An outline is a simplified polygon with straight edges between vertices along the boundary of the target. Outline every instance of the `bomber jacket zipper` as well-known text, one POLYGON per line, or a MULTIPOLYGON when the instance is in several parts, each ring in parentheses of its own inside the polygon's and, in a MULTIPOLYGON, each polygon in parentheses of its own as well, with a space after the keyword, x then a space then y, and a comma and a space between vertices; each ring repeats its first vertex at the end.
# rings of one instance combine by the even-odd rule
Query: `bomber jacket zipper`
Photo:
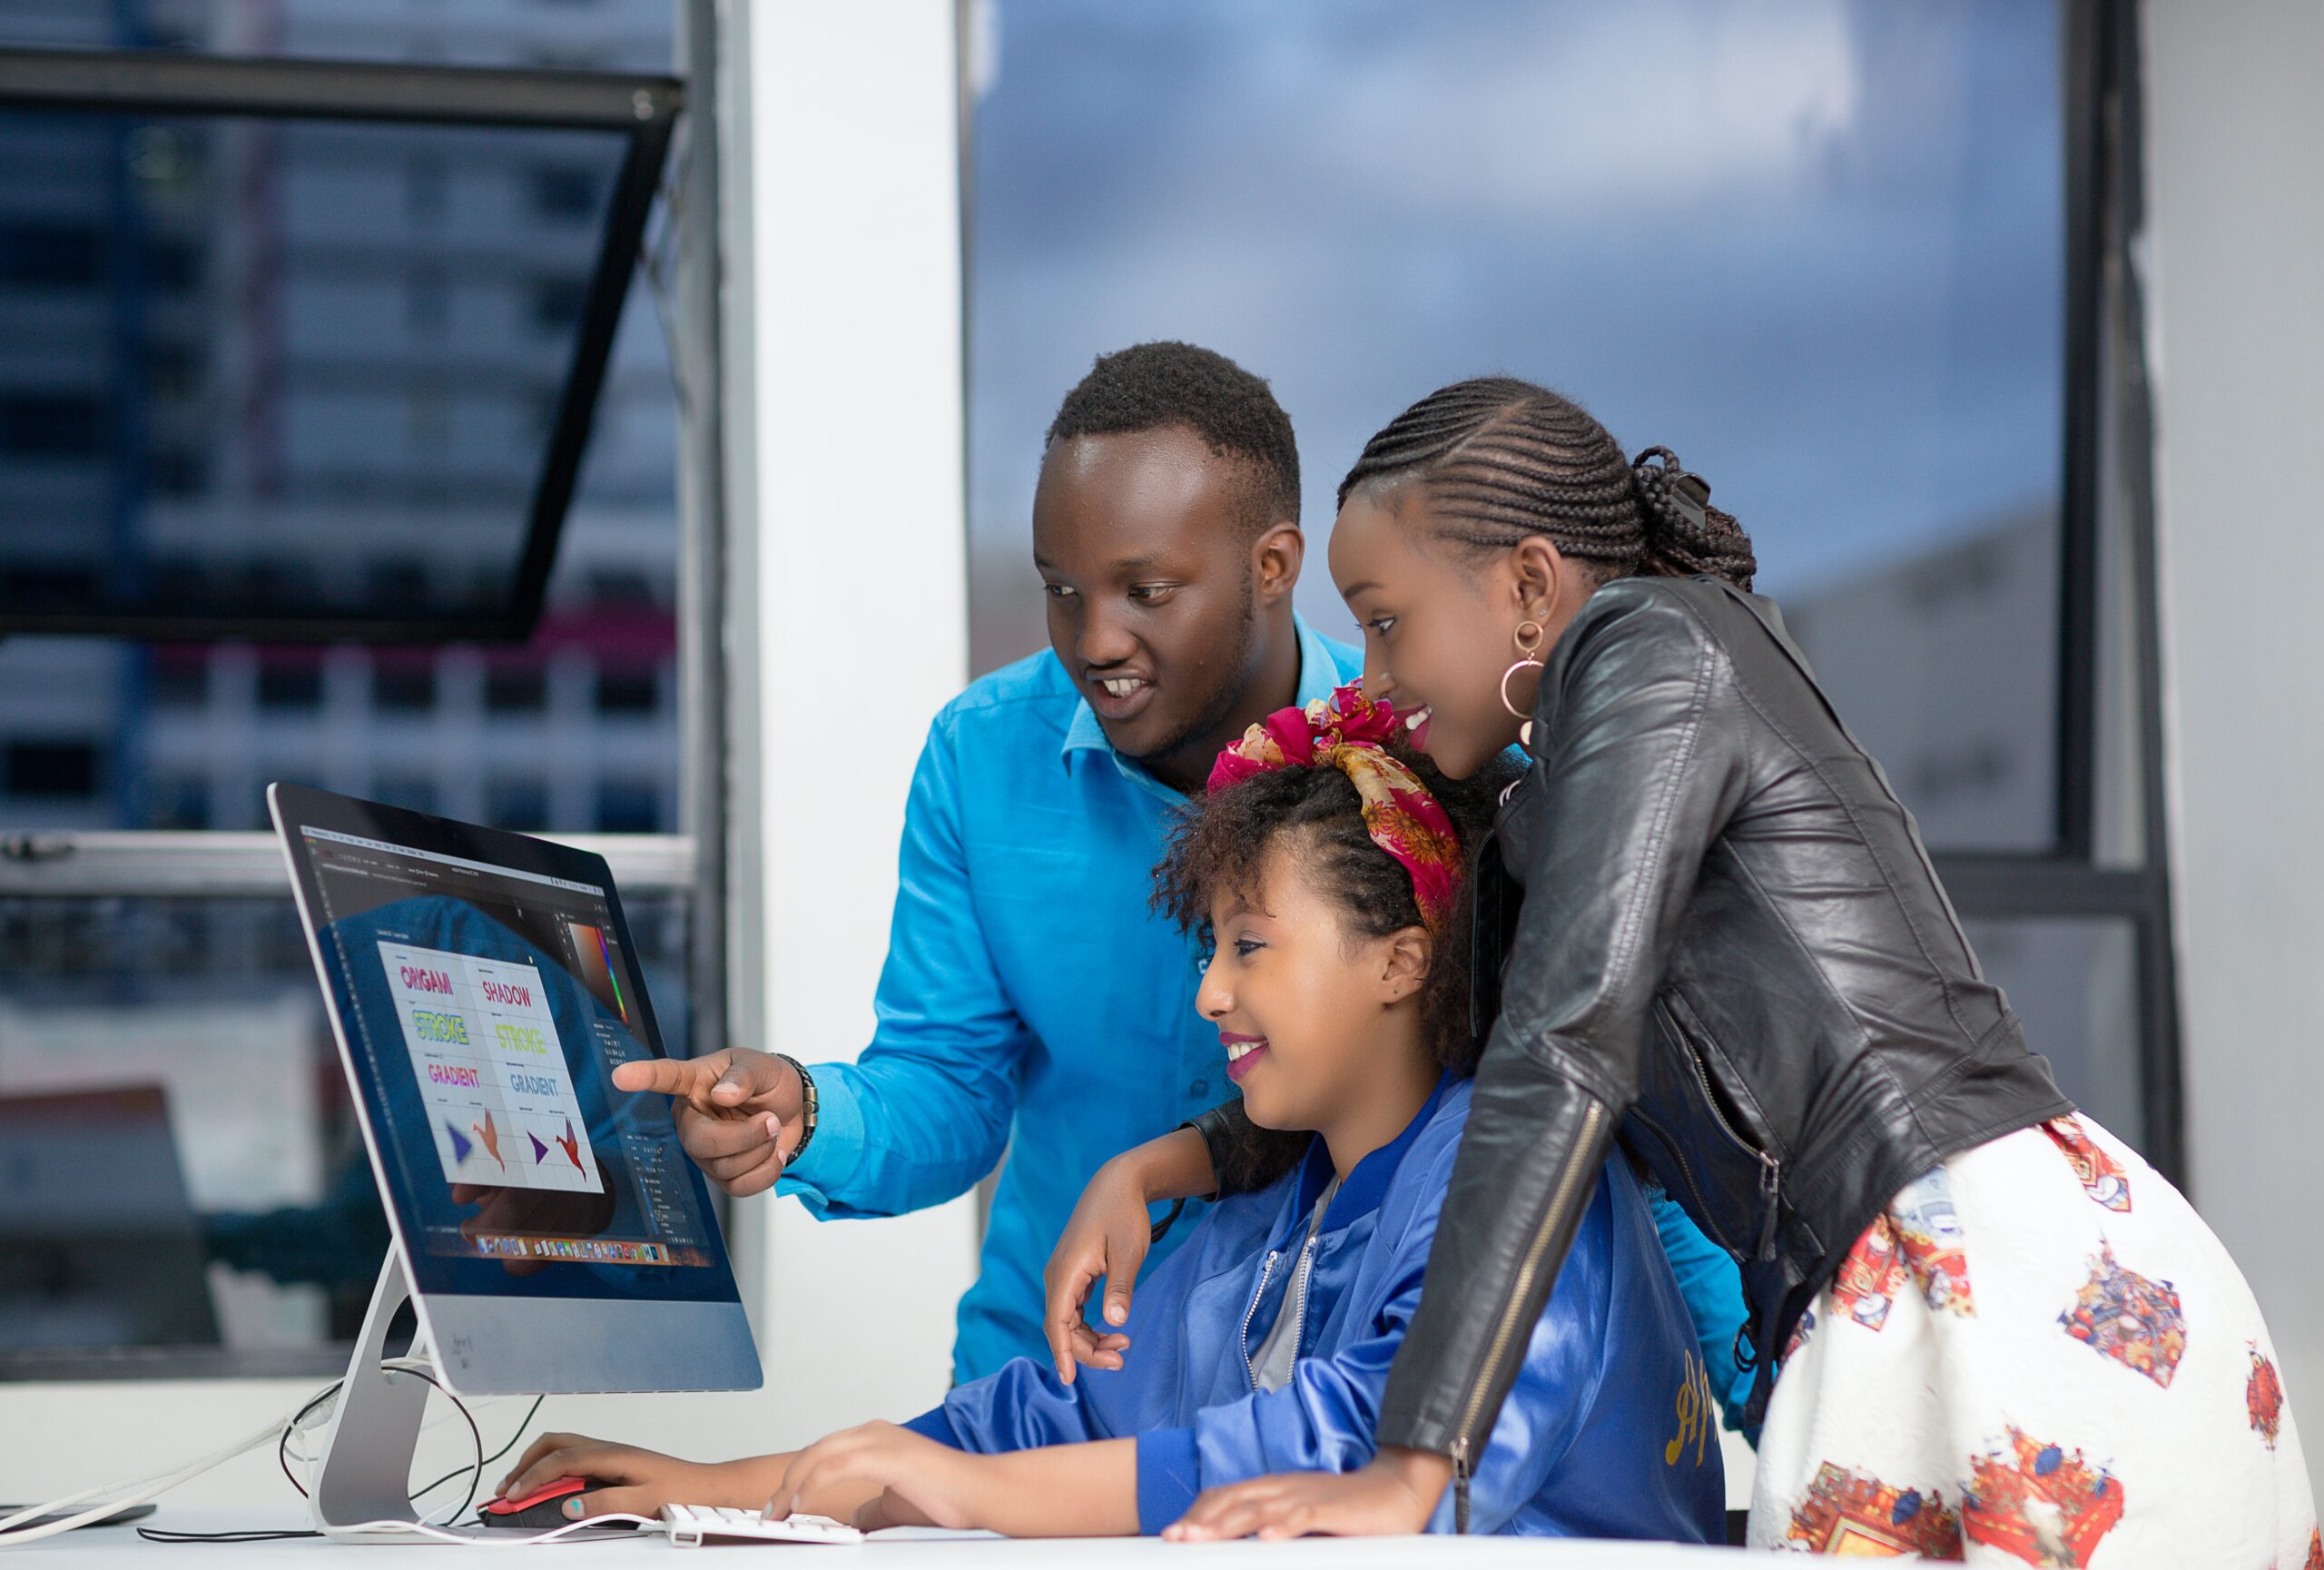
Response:
POLYGON ((1252 1320, 1270 1279, 1273 1269, 1280 1255, 1280 1249, 1271 1249, 1264 1261, 1262 1273, 1256 1289, 1244 1316, 1239 1339, 1247 1376, 1254 1389, 1257 1388, 1256 1373, 1248 1345, 1248 1333, 1252 1320))
POLYGON ((1564 1223, 1582 1186, 1606 1112, 1604 1106, 1593 1099, 1585 1107, 1581 1126, 1563 1170, 1559 1175, 1548 1205, 1522 1259, 1453 1438, 1455 1531, 1465 1535, 1469 1525, 1471 1465, 1473 1434, 1490 1388, 1518 1330, 1521 1309, 1551 1244, 1564 1223))
POLYGON ((1312 1258, 1317 1240, 1315 1234, 1311 1233, 1302 1249, 1299 1262, 1295 1265, 1294 1287, 1295 1295, 1292 1308, 1291 1328, 1293 1355, 1295 1362, 1304 1335, 1305 1303, 1312 1273, 1312 1258))
POLYGON ((1681 1042, 1705 1102, 1718 1124, 1738 1146, 1750 1152, 1761 1165, 1758 1193, 1764 1216, 1756 1251, 1757 1261, 1764 1263, 1774 1259, 1781 1183, 1781 1163, 1754 1141, 1737 1131, 1722 1111, 1700 1054, 1691 1042, 1681 1042))

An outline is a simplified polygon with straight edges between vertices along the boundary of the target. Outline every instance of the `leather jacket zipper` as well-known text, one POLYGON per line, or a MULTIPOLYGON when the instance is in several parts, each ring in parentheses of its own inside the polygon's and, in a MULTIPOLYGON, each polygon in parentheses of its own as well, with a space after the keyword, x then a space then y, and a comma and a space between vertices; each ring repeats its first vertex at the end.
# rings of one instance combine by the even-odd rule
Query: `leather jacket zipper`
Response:
POLYGON ((1251 1322, 1271 1277, 1273 1268, 1280 1256, 1280 1249, 1271 1249, 1265 1259, 1259 1282, 1244 1317, 1239 1339, 1247 1376, 1254 1389, 1257 1389, 1256 1369, 1252 1362, 1248 1342, 1248 1333, 1251 1322))
POLYGON ((1684 1042, 1687 1057, 1705 1101, 1717 1123, 1735 1144, 1752 1154, 1761 1165, 1758 1193, 1764 1217, 1756 1251, 1757 1261, 1763 1263, 1774 1260, 1781 1182, 1781 1163, 1751 1140, 1738 1131, 1722 1111, 1701 1057, 1691 1042, 1684 1042))
POLYGON ((1705 1231, 1707 1237, 1740 1265, 1746 1257, 1718 1227, 1689 1163, 1669 1131, 1641 1109, 1634 1107, 1630 1114, 1660 1140, 1679 1170, 1695 1201, 1696 1209, 1691 1214, 1701 1218, 1699 1224, 1705 1231))
POLYGON ((1561 1229, 1581 1188, 1606 1111, 1602 1104, 1591 1099, 1584 1110, 1581 1124, 1563 1170, 1560 1171, 1548 1206, 1521 1263, 1453 1439, 1456 1532, 1466 1534, 1469 1516, 1469 1459, 1473 1435, 1489 1390, 1516 1334, 1521 1309, 1552 1240, 1561 1229))
POLYGON ((1455 1497, 1455 1534, 1466 1535, 1469 1529, 1471 1470, 1468 1438, 1463 1436, 1454 1440, 1452 1450, 1455 1497))

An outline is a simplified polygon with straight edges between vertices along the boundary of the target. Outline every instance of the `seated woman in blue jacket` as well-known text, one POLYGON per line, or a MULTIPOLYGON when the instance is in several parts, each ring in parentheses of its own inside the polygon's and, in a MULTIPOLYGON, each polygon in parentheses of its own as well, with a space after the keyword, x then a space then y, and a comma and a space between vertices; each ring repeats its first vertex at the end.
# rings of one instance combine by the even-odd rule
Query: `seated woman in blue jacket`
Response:
MULTIPOLYGON (((1275 1181, 1222 1201, 1143 1286, 1114 1349, 1137 1352, 1067 1385, 1047 1363, 1019 1358, 903 1426, 870 1423, 792 1453, 704 1465, 558 1434, 536 1441, 502 1489, 518 1497, 563 1475, 606 1485, 566 1502, 574 1518, 682 1501, 854 1518, 860 1525, 935 1524, 1028 1535, 1157 1533, 1170 1526, 1204 1488, 1288 1469, 1349 1469, 1366 1462, 1386 1372, 1413 1314, 1471 1095, 1462 843, 1490 819, 1496 781, 1448 782, 1405 746, 1399 717, 1348 686, 1325 703, 1280 711, 1221 757, 1206 802, 1178 826, 1158 874, 1157 903, 1213 948, 1196 1006, 1217 1028, 1275 1181)), ((1516 1387, 1470 1473, 1470 1529, 1502 1533, 1720 1541, 1724 1489, 1713 1400, 1640 1185, 1618 1155, 1600 1170, 1574 1253, 1531 1336, 1516 1387)), ((1452 1527, 1449 1494, 1433 1529, 1452 1527)))

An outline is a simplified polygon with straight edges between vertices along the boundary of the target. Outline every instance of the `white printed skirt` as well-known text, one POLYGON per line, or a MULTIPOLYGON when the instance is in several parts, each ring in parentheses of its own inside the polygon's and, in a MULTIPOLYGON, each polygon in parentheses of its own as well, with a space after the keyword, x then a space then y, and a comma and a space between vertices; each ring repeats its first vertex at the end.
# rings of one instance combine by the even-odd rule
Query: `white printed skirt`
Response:
POLYGON ((1748 1540, 1753 1546, 1844 1555, 1910 1554, 1990 1565, 2202 1567, 2206 1570, 2324 1570, 2311 1489, 2268 1331, 2242 1274, 2183 1197, 2130 1149, 2086 1117, 2065 1117, 1956 1155, 1905 1188, 1858 1240, 1796 1334, 1773 1392, 1760 1443, 1748 1540))

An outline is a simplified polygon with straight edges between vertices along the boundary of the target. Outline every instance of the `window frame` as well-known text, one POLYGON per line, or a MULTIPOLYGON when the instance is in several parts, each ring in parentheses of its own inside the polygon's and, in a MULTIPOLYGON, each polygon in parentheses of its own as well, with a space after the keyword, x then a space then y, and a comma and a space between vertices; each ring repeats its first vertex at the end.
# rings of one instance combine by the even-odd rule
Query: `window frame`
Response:
MULTIPOLYGON (((538 615, 624 299, 640 271, 669 291, 666 332, 677 392, 677 654, 681 765, 677 834, 556 834, 556 839, 605 856, 619 887, 632 895, 683 895, 688 903, 689 1045, 697 1057, 726 1045, 728 1016, 728 667, 722 634, 726 557, 718 166, 706 115, 707 82, 688 115, 687 83, 675 76, 101 52, 0 49, 0 107, 16 100, 26 56, 58 75, 43 86, 51 108, 87 94, 91 106, 157 112, 619 129, 632 135, 606 222, 607 227, 535 509, 515 610, 500 636, 522 639, 538 615), (647 229, 655 212, 665 222, 657 240, 647 229)), ((290 897, 280 845, 272 833, 0 829, 0 897, 103 898, 290 897)), ((223 1379, 336 1371, 345 1364, 345 1347, 327 1344, 309 1351, 261 1350, 242 1358, 207 1348, 123 1359, 123 1377, 223 1379)), ((300 641, 300 632, 276 621, 239 630, 224 625, 70 627, 11 620, 0 631, 195 642, 300 641)), ((711 7, 700 0, 675 4, 678 59, 713 69, 711 7)), ((410 642, 414 625, 331 622, 306 633, 336 640, 410 642)), ((439 635, 480 643, 496 636, 466 620, 439 635)), ((720 1222, 733 1232, 722 1195, 720 1222)))
POLYGON ((462 612, 404 617, 194 615, 0 607, 0 635, 91 635, 146 641, 211 642, 237 637, 267 642, 523 642, 537 624, 625 299, 645 251, 645 228, 685 94, 684 83, 671 75, 181 54, 155 50, 0 47, 0 109, 611 132, 628 139, 608 200, 598 255, 580 306, 575 351, 561 390, 508 597, 495 615, 462 612))
POLYGON ((2186 1171, 2177 968, 2169 876, 2167 789, 2152 471, 2152 420, 2137 249, 2143 229, 2139 43, 2136 14, 2098 0, 2063 0, 2065 268, 2065 386, 2061 501, 2058 689, 2053 848, 2042 853, 1933 852, 1932 858, 1958 913, 1970 919, 2096 918, 2129 921, 2134 932, 2143 1155, 2182 1189, 2186 1171), (2122 781, 2139 850, 2133 864, 2112 864, 2099 846, 2102 790, 2101 691, 2109 657, 2101 645, 2102 555, 2110 538, 2122 554, 2125 648, 2118 661, 2135 741, 2134 779, 2122 781))

